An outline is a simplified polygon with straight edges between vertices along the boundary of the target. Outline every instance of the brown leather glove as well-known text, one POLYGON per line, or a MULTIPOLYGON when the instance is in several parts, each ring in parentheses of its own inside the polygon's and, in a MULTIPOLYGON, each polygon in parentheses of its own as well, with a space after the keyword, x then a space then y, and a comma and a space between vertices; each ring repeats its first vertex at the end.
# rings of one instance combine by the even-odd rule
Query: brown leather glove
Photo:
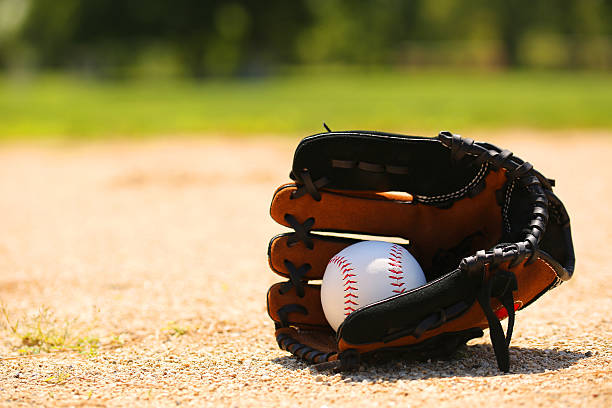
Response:
POLYGON ((484 335, 482 330, 488 327, 499 369, 509 371, 509 347, 516 310, 526 307, 546 292, 572 276, 575 262, 568 215, 562 203, 552 192, 553 181, 545 178, 528 163, 492 145, 442 132, 435 139, 367 131, 323 132, 303 139, 296 149, 291 177, 295 182, 278 187, 272 200, 271 215, 275 221, 295 231, 274 236, 269 245, 269 263, 272 270, 288 280, 273 285, 267 293, 268 312, 275 324, 277 341, 280 347, 307 361, 341 369, 357 367, 361 358, 381 355, 423 357, 448 356, 470 339, 484 335), (375 236, 400 237, 410 241, 405 247, 419 261, 427 279, 426 285, 359 309, 349 315, 335 333, 328 324, 322 310, 319 284, 329 260, 339 251, 359 240, 320 232, 353 233, 375 236), (510 317, 506 334, 499 320, 510 317))

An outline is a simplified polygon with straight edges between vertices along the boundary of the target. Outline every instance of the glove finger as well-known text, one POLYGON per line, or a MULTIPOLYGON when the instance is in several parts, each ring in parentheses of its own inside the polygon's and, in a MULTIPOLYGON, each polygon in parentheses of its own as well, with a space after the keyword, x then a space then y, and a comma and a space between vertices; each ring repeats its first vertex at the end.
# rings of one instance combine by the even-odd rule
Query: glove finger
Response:
POLYGON ((283 234, 275 237, 270 241, 268 252, 270 268, 279 275, 285 277, 290 277, 290 272, 288 262, 295 268, 299 268, 306 264, 307 268, 306 273, 299 278, 306 280, 318 280, 322 278, 328 262, 334 255, 350 245, 360 241, 356 239, 330 237, 313 234, 311 238, 313 245, 311 249, 306 246, 302 241, 293 243, 291 239, 293 234, 283 234))
POLYGON ((398 200, 394 197, 376 193, 365 193, 359 196, 344 192, 321 190, 319 202, 307 195, 294 199, 291 194, 298 189, 295 185, 284 185, 275 192, 270 211, 274 220, 283 225, 294 228, 296 237, 306 244, 312 236, 311 231, 331 231, 381 236, 401 237, 409 240, 412 250, 422 258, 417 258, 424 269, 429 267, 436 252, 441 248, 453 248, 467 237, 473 235, 480 236, 477 249, 488 248, 498 242, 501 236, 502 219, 501 210, 496 197, 496 191, 502 188, 505 181, 504 172, 490 172, 486 179, 486 189, 474 198, 467 197, 455 202, 451 208, 439 208, 429 205, 398 200))
POLYGON ((500 208, 494 192, 502 188, 505 180, 503 174, 491 172, 487 179, 487 191, 472 198, 466 198, 456 201, 451 208, 438 208, 432 205, 410 202, 410 195, 405 195, 406 200, 397 200, 383 193, 374 193, 364 192, 359 195, 354 195, 349 192, 324 190, 320 192, 322 198, 318 201, 307 195, 294 199, 291 194, 298 190, 295 185, 285 185, 277 190, 273 198, 270 212, 273 219, 280 224, 289 227, 294 227, 286 215, 293 216, 301 225, 313 217, 314 223, 309 231, 331 231, 361 233, 376 235, 403 237, 409 239, 418 233, 419 235, 434 232, 439 233, 439 226, 451 226, 456 225, 458 229, 463 226, 458 223, 470 224, 490 214, 499 216, 500 208))
POLYGON ((274 284, 269 290, 267 296, 267 303, 268 313, 272 320, 282 326, 294 326, 304 328, 312 328, 331 329, 323 313, 320 297, 320 285, 303 284, 304 296, 299 296, 298 292, 295 287, 285 291, 289 282, 274 284))

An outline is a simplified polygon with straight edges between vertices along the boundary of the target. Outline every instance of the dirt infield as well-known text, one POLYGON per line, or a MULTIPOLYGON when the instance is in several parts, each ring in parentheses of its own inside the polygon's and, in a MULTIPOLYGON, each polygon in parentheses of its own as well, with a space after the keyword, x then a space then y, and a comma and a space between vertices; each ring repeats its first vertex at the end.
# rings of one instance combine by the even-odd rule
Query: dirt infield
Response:
POLYGON ((612 134, 567 134, 559 137, 529 133, 475 135, 510 149, 557 182, 556 192, 565 202, 571 217, 578 263, 575 277, 518 314, 511 350, 511 374, 498 372, 488 338, 472 341, 461 357, 454 361, 402 362, 363 367, 359 372, 344 375, 318 374, 277 348, 265 304, 266 288, 279 279, 267 269, 266 248, 270 237, 283 230, 268 217, 269 201, 276 186, 286 181, 296 139, 190 140, 60 147, 3 146, 0 150, 0 406, 310 406, 314 407, 409 406, 612 406, 612 291, 609 278, 612 261, 612 218, 608 203, 612 202, 612 134))

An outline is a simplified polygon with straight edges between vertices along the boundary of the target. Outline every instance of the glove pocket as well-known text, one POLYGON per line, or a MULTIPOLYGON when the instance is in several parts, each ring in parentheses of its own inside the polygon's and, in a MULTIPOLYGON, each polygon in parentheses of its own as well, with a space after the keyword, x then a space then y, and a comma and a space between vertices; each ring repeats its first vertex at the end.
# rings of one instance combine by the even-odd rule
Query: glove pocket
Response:
MULTIPOLYGON (((470 277, 463 271, 458 269, 421 287, 397 296, 373 304, 360 309, 348 316, 338 330, 338 345, 339 351, 354 349, 362 354, 381 349, 406 347, 421 343, 438 336, 454 333, 464 333, 473 328, 487 329, 489 324, 481 306, 476 300, 477 292, 482 285, 478 276, 470 277)), ((563 279, 556 270, 563 271, 561 267, 555 268, 554 261, 544 253, 531 264, 526 261, 510 269, 508 262, 497 265, 494 270, 509 270, 516 276, 517 286, 514 299, 514 309, 518 310, 533 302, 548 290, 556 286, 563 279)), ((507 312, 497 298, 490 298, 490 304, 498 319, 502 320, 507 317, 507 312)), ((494 273, 487 272, 487 281, 494 273)))
POLYGON ((425 285, 397 296, 380 301, 364 307, 349 315, 338 330, 339 350, 355 349, 360 353, 389 348, 404 347, 420 343, 426 340, 444 333, 463 332, 472 328, 487 328, 487 319, 476 301, 478 284, 478 278, 471 278, 464 272, 458 269, 425 285))

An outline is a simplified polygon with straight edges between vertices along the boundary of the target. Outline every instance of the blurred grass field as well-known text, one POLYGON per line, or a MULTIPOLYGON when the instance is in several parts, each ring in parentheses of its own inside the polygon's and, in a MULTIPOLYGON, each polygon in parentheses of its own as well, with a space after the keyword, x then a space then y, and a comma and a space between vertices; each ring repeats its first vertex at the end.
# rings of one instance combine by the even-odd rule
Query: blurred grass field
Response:
POLYGON ((90 80, 63 75, 49 75, 17 79, 0 78, 0 140, 51 139, 81 140, 105 138, 211 134, 231 135, 311 133, 321 131, 323 120, 333 129, 376 129, 428 135, 444 128, 458 132, 511 128, 529 128, 546 130, 569 129, 612 129, 612 73, 558 71, 554 72, 517 71, 505 72, 383 71, 327 71, 323 73, 302 71, 276 77, 195 81, 186 79, 156 78, 113 81, 90 80))

